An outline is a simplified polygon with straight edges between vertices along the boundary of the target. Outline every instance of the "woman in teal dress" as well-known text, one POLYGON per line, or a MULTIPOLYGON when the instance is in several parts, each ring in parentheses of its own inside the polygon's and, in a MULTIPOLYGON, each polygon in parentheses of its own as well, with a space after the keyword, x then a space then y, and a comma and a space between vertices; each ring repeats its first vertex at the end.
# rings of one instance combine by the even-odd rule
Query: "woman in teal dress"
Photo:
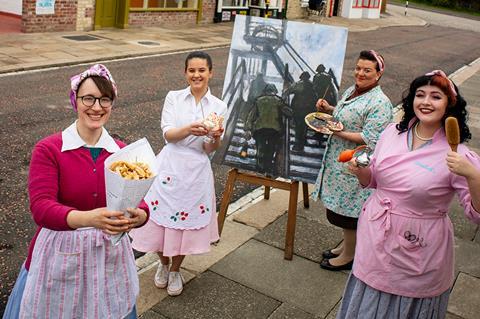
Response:
POLYGON ((322 167, 316 182, 313 194, 314 199, 320 198, 326 208, 327 219, 330 223, 343 229, 343 242, 335 248, 324 251, 320 267, 330 270, 338 270, 351 269, 355 250, 357 221, 363 204, 371 192, 360 187, 355 177, 349 173, 344 163, 338 162, 338 156, 343 150, 355 148, 360 145, 366 145, 373 150, 381 132, 392 120, 392 105, 389 99, 383 92, 379 85, 379 81, 384 71, 385 65, 383 57, 371 49, 370 51, 361 51, 354 70, 355 84, 346 90, 336 106, 331 106, 325 99, 318 99, 316 106, 319 111, 332 114, 336 120, 342 122, 344 129, 339 132, 335 132, 329 137, 322 162, 322 167))

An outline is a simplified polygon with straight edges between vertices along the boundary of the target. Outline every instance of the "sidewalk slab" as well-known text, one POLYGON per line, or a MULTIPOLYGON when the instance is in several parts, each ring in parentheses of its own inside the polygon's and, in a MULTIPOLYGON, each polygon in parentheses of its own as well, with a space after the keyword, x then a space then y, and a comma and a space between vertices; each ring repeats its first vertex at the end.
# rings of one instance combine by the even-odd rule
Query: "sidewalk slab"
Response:
POLYGON ((139 316, 139 319, 168 319, 168 318, 152 310, 149 310, 143 314, 139 316))
MULTIPOLYGON (((236 214, 232 219, 235 221, 261 230, 274 221, 280 216, 286 212, 288 208, 290 192, 283 190, 275 190, 270 193, 270 199, 267 200, 263 198, 255 204, 236 214)), ((298 201, 302 200, 302 196, 298 196, 298 201)))
POLYGON ((319 267, 318 263, 296 256, 290 261, 283 259, 283 250, 275 248, 255 240, 251 240, 213 266, 210 270, 229 279, 251 288, 265 295, 293 306, 313 315, 325 317, 335 306, 341 298, 347 277, 346 273, 338 272, 331 272, 323 270, 319 267))
POLYGON ((464 214, 464 210, 459 201, 456 195, 455 196, 448 210, 449 214, 448 214, 451 220, 454 227, 454 232, 455 236, 464 240, 472 241, 477 233, 478 227, 477 225, 468 220, 464 214))
POLYGON ((451 294, 447 311, 464 319, 476 319, 479 317, 480 309, 480 303, 478 302, 480 299, 480 279, 463 273, 460 273, 456 281, 451 294))
POLYGON ((195 274, 199 274, 204 272, 211 266, 242 245, 259 232, 256 229, 248 226, 231 221, 227 219, 224 224, 221 240, 216 244, 211 246, 211 250, 209 253, 200 255, 190 255, 186 257, 181 267, 195 274))
POLYGON ((447 313, 445 319, 464 319, 464 318, 457 316, 448 312, 447 313))
POLYGON ((177 297, 168 297, 152 308, 152 311, 160 314, 168 318, 202 319, 203 318, 210 319, 243 318, 262 319, 266 318, 279 307, 281 303, 277 300, 256 291, 236 282, 210 271, 208 271, 203 274, 192 281, 181 295, 177 297))
POLYGON ((327 317, 324 318, 326 319, 336 319, 336 316, 341 304, 341 299, 336 305, 334 309, 329 313, 327 317))
MULTIPOLYGON (((153 281, 154 277, 156 271, 158 266, 158 262, 155 262, 139 272, 140 295, 137 299, 137 314, 141 314, 149 309, 162 300, 168 296, 166 289, 160 289, 155 286, 153 281)), ((181 271, 184 278, 187 283, 194 278, 195 275, 186 271, 181 271)))
POLYGON ((316 318, 312 315, 296 307, 290 305, 286 303, 282 303, 282 305, 275 310, 268 318, 269 319, 283 319, 287 318, 302 319, 312 319, 316 318))
POLYGON ((479 243, 474 242, 460 239, 456 237, 455 240, 455 269, 456 273, 461 272, 475 277, 480 278, 480 259, 480 247, 479 243))
MULTIPOLYGON (((294 248, 294 254, 319 263, 322 259, 322 251, 336 247, 340 243, 343 237, 341 229, 331 225, 326 220, 322 221, 320 216, 325 214, 325 210, 316 209, 316 204, 309 209, 299 208, 299 214, 297 214, 296 225, 294 248), (304 217, 307 210, 310 215, 318 215, 317 220, 304 217)), ((283 250, 285 245, 285 238, 287 219, 287 214, 284 214, 283 216, 267 227, 261 232, 255 236, 255 239, 267 244, 283 250)))

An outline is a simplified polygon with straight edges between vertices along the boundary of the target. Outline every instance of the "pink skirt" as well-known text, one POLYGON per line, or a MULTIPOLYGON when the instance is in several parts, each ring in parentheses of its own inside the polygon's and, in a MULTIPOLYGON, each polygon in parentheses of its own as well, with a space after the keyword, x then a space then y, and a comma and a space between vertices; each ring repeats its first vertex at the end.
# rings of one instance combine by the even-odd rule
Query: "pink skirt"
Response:
POLYGON ((217 241, 219 239, 217 218, 217 214, 213 212, 210 222, 206 227, 194 230, 182 230, 167 228, 161 226, 150 220, 140 228, 131 230, 129 234, 132 239, 132 247, 136 250, 143 252, 162 252, 164 256, 169 257, 183 255, 202 254, 210 251, 210 244, 217 241))

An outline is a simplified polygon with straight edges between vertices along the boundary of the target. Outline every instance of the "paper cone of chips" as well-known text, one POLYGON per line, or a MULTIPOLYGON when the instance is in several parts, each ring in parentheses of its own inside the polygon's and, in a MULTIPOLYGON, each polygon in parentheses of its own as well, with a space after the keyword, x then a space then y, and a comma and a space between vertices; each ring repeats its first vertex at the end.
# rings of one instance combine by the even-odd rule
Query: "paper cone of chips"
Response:
MULTIPOLYGON (((155 155, 147 139, 143 138, 125 147, 108 157, 105 163, 105 172, 106 192, 107 208, 110 210, 123 211, 128 216, 126 209, 138 207, 141 201, 145 196, 153 182, 156 176, 155 159, 155 155)), ((120 240, 122 235, 111 236, 113 244, 117 244, 120 240)))

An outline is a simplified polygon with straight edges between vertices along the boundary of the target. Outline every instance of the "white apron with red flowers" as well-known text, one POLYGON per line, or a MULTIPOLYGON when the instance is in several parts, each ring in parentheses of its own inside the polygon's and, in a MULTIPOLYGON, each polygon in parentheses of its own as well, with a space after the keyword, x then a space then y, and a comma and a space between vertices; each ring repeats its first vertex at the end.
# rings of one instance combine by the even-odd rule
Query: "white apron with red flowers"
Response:
POLYGON ((210 223, 212 211, 215 206, 214 179, 209 158, 205 152, 192 148, 168 142, 157 157, 156 164, 158 173, 157 177, 145 198, 150 210, 150 219, 159 225, 169 228, 184 230, 189 229, 200 229, 210 223))

